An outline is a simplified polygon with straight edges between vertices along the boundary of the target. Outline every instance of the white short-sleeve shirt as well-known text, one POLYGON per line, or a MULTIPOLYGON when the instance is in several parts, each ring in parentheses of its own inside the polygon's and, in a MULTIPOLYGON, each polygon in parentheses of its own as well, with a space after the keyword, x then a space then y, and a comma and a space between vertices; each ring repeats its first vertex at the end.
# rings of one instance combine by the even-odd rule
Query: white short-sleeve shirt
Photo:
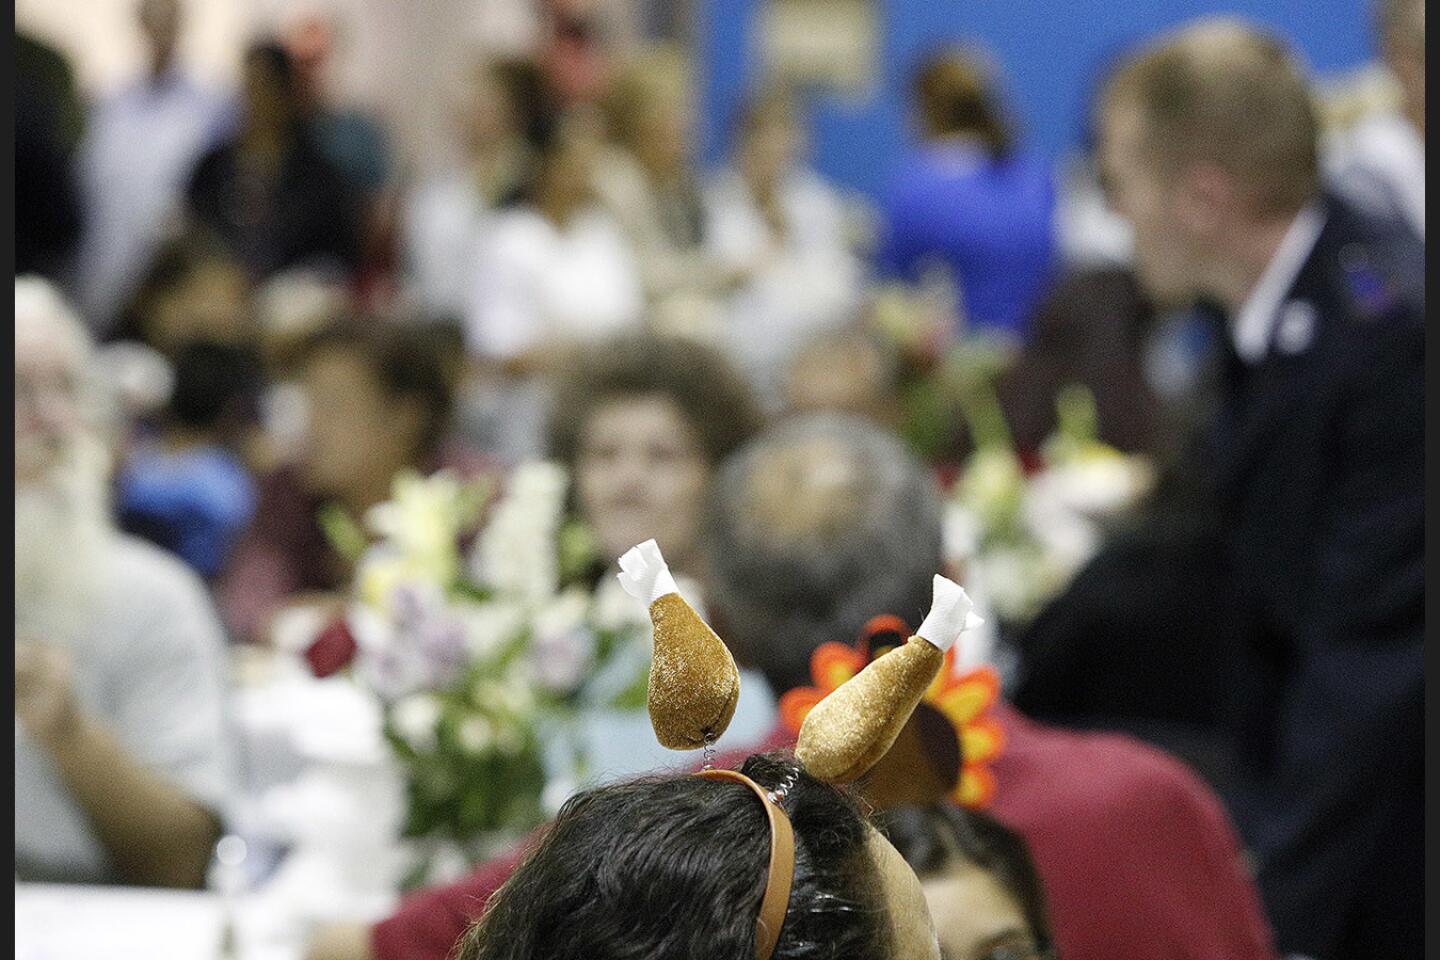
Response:
POLYGON ((601 338, 639 324, 643 308, 643 294, 633 252, 618 225, 598 207, 582 211, 562 230, 533 209, 521 207, 498 214, 482 249, 466 320, 467 340, 472 353, 506 360, 548 341, 571 341, 601 338))
MULTIPOLYGON (((137 760, 160 773, 194 799, 221 816, 229 798, 233 772, 224 701, 225 642, 222 629, 202 583, 179 560, 138 539, 121 536, 114 543, 104 590, 88 627, 73 642, 75 692, 83 709, 110 729, 137 760)), ((71 796, 46 752, 25 733, 16 719, 15 845, 18 879, 105 883, 115 878, 107 856, 78 802, 71 796)))

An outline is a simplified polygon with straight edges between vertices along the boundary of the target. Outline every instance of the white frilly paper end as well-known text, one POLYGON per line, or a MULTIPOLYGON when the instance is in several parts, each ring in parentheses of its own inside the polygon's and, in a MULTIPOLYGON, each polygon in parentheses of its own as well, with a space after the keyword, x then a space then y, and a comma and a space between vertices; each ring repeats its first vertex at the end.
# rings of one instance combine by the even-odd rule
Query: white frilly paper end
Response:
POLYGON ((678 593, 678 589, 655 540, 650 539, 632 548, 619 558, 620 573, 616 575, 627 594, 646 604, 647 608, 662 596, 672 593, 678 593))
POLYGON ((932 607, 915 634, 943 652, 948 651, 965 631, 975 629, 985 621, 973 612, 973 601, 959 584, 937 574, 933 582, 933 594, 932 607))

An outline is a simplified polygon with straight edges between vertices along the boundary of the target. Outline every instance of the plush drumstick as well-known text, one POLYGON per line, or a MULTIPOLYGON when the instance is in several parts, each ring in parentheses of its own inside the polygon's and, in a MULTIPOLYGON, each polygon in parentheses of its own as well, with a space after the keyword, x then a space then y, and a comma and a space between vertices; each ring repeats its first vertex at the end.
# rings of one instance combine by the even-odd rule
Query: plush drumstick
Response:
POLYGON ((846 783, 860 778, 888 752, 940 669, 946 652, 963 632, 984 622, 972 612, 972 602, 961 586, 938 575, 934 579, 932 608, 914 637, 874 661, 812 708, 801 726, 795 753, 809 774, 832 783, 846 783))
POLYGON ((648 686, 648 709, 654 730, 660 745, 677 750, 695 750, 720 737, 734 716, 741 682, 732 655, 717 635, 681 596, 654 539, 634 547, 619 559, 619 580, 627 593, 648 605, 653 627, 653 657, 648 686))

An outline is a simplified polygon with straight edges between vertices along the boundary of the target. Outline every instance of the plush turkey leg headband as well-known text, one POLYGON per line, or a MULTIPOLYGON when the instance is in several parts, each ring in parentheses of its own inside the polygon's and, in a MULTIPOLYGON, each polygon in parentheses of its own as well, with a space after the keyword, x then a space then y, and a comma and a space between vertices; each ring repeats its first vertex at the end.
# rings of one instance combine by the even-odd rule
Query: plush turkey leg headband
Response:
POLYGON ((699 749, 719 738, 733 717, 740 688, 739 672, 727 647, 679 593, 654 539, 634 547, 619 559, 619 580, 627 593, 648 605, 654 630, 653 659, 648 684, 648 710, 657 739, 665 747, 678 750, 699 749))
MULTIPOLYGON (((881 656, 815 706, 801 725, 795 755, 813 777, 833 783, 851 782, 863 775, 889 750, 942 665, 944 654, 964 631, 983 623, 972 611, 972 603, 962 587, 943 577, 935 576, 932 609, 909 642, 881 656)), ((732 719, 739 693, 739 675, 731 654, 717 635, 681 596, 653 539, 634 548, 621 557, 619 579, 627 592, 648 605, 654 629, 654 653, 648 691, 649 714, 659 743, 676 750, 698 749, 720 737, 732 719)))
MULTIPOLYGON (((858 779, 888 752, 942 665, 945 653, 965 630, 980 624, 962 587, 936 575, 932 609, 913 638, 880 657, 814 707, 802 724, 795 754, 810 775, 834 784, 858 779)), ((619 579, 626 592, 648 605, 654 629, 653 659, 648 691, 649 714, 659 743, 673 749, 699 749, 719 738, 733 717, 739 693, 739 675, 734 660, 722 641, 680 595, 654 540, 640 544, 620 558, 619 579)), ((766 810, 771 836, 771 852, 766 885, 756 925, 756 959, 769 960, 780 938, 795 868, 793 831, 782 804, 787 786, 766 789, 738 771, 705 769, 699 776, 740 781, 753 792, 766 810)))
POLYGON ((811 775, 834 784, 857 780, 886 755, 940 669, 946 652, 964 631, 984 622, 972 612, 972 601, 959 585, 939 575, 934 577, 932 608, 918 630, 905 644, 882 655, 816 705, 802 723, 794 753, 811 775))

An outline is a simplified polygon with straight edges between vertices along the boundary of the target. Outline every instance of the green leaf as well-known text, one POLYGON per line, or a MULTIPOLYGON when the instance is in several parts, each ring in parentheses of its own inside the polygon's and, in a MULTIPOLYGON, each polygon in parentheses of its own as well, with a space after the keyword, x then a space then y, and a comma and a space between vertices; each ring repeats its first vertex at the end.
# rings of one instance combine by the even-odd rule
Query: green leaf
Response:
POLYGON ((332 502, 322 505, 317 513, 317 521, 326 537, 339 555, 349 563, 357 562, 368 546, 369 540, 361 527, 341 505, 332 502))

